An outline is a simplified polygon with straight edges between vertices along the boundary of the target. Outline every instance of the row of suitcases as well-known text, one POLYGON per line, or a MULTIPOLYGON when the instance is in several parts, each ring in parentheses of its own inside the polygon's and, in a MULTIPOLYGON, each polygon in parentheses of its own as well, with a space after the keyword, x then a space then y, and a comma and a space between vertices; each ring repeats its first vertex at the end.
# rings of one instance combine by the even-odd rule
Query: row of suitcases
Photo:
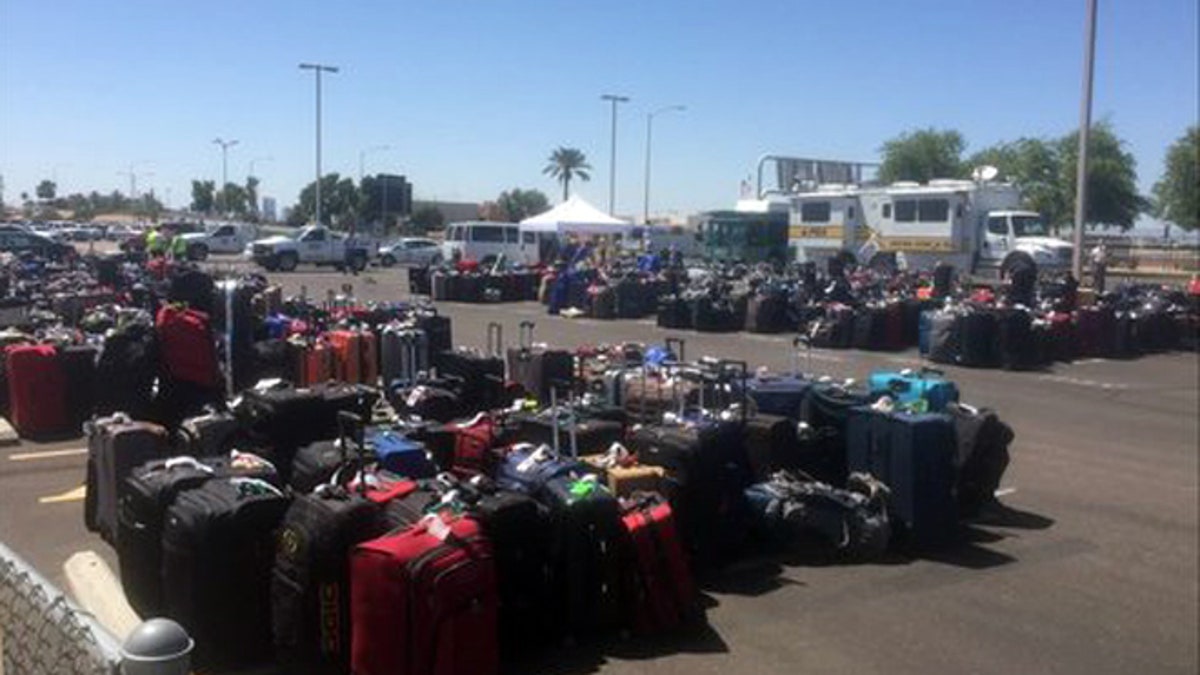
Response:
POLYGON ((481 274, 463 273, 446 270, 435 270, 429 273, 429 295, 433 301, 442 301, 472 303, 497 302, 516 302, 536 300, 541 276, 533 271, 525 271, 481 274))

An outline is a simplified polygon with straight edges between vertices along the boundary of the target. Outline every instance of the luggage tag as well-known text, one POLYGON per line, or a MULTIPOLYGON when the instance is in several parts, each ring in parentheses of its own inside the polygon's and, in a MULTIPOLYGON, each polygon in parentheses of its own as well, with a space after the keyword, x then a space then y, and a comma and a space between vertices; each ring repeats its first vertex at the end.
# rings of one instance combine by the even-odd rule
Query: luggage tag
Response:
POLYGON ((421 522, 424 526, 429 534, 444 542, 448 540, 452 535, 452 530, 442 517, 440 513, 432 513, 423 517, 421 522))
POLYGON ((579 477, 572 482, 569 488, 569 493, 573 500, 583 499, 591 495, 601 488, 598 478, 595 474, 586 474, 583 476, 579 477))
POLYGON ((517 469, 518 473, 527 473, 533 470, 537 465, 552 460, 554 455, 551 448, 545 444, 539 447, 524 460, 518 464, 517 469))

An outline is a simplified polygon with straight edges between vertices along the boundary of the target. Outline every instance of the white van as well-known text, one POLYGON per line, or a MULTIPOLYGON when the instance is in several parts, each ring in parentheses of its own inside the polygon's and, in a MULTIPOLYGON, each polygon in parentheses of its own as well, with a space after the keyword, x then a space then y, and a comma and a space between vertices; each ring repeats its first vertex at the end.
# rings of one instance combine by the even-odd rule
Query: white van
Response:
POLYGON ((493 260, 502 255, 512 263, 531 265, 536 264, 542 259, 543 253, 548 247, 548 240, 557 239, 553 232, 527 230, 517 223, 486 221, 468 221, 449 224, 446 229, 442 256, 451 261, 456 255, 464 259, 482 261, 493 260))

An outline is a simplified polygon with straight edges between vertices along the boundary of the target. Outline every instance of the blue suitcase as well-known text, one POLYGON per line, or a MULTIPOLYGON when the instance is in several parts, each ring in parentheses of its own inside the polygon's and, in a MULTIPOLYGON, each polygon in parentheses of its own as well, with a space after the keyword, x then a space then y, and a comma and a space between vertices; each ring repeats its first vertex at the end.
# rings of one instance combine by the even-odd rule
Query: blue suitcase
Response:
POLYGON ((786 417, 795 420, 800 420, 803 401, 814 382, 802 374, 799 365, 799 351, 802 346, 810 356, 811 342, 806 338, 799 337, 793 340, 792 372, 788 374, 759 374, 745 381, 747 396, 754 402, 757 412, 786 417))
POLYGON ((434 477, 438 470, 424 444, 409 438, 395 430, 386 428, 370 428, 365 431, 364 440, 367 448, 373 451, 381 468, 398 475, 414 479, 434 477))
POLYGON ((551 479, 575 473, 581 475, 595 472, 587 466, 576 461, 555 457, 553 452, 544 447, 538 449, 531 445, 524 448, 511 450, 497 469, 496 483, 499 488, 538 497, 551 479))
POLYGON ((945 540, 952 534, 957 521, 957 505, 955 495, 955 460, 957 445, 953 418, 946 414, 881 413, 866 406, 852 410, 847 431, 847 464, 850 472, 867 472, 890 487, 889 511, 893 520, 905 526, 913 542, 920 546, 936 544, 945 540))
POLYGON ((923 356, 928 355, 930 350, 930 334, 933 316, 936 310, 925 310, 920 312, 918 323, 918 345, 919 353, 923 356))
POLYGON ((871 395, 877 397, 890 396, 899 406, 919 412, 940 412, 946 409, 947 404, 959 401, 959 391, 955 383, 943 377, 941 371, 925 368, 919 370, 885 371, 875 371, 869 375, 868 384, 871 395))

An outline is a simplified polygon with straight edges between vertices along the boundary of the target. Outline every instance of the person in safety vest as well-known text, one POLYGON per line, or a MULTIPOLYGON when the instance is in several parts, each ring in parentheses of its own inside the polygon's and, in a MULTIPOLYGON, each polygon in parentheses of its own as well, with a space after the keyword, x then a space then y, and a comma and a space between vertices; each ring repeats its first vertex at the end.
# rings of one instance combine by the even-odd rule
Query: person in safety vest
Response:
POLYGON ((146 235, 146 251, 148 255, 153 257, 163 255, 165 251, 165 240, 164 236, 159 230, 159 225, 152 225, 146 235))
POLYGON ((173 259, 177 261, 186 261, 188 258, 188 246, 187 242, 183 237, 183 228, 176 228, 170 243, 170 252, 173 259))

